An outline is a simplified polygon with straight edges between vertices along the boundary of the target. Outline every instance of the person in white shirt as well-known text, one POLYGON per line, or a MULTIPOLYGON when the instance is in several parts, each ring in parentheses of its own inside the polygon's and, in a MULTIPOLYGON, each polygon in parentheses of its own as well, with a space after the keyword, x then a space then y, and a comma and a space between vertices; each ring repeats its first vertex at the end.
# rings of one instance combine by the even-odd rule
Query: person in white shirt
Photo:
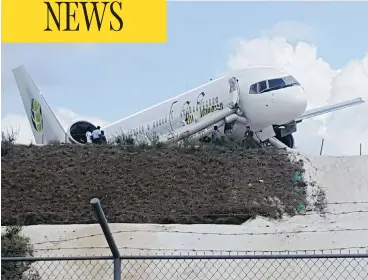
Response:
POLYGON ((89 131, 87 131, 86 134, 87 142, 86 140, 87 143, 91 143, 91 136, 93 134, 89 131))
POLYGON ((97 128, 96 129, 92 131, 92 143, 98 143, 96 144, 100 143, 101 134, 100 127, 101 126, 97 126, 97 128))

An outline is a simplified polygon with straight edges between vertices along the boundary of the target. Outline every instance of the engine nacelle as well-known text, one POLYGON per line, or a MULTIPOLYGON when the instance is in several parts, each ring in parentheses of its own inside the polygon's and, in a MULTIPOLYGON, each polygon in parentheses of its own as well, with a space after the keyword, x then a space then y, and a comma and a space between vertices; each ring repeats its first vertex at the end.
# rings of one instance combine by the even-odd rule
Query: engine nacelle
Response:
POLYGON ((84 145, 88 143, 86 134, 87 132, 91 132, 96 129, 95 125, 87 121, 78 121, 72 124, 69 128, 67 134, 68 132, 68 138, 71 143, 84 145))

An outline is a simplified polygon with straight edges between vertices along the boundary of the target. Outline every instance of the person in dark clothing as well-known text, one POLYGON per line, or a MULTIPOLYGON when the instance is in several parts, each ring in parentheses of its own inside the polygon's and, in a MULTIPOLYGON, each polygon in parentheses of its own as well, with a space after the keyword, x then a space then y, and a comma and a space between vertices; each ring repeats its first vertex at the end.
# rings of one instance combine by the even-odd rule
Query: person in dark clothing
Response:
POLYGON ((244 140, 245 148, 247 149, 251 148, 255 148, 254 136, 254 132, 250 129, 250 126, 246 126, 246 130, 244 136, 244 140))
POLYGON ((248 137, 253 137, 254 135, 253 131, 250 130, 250 126, 246 126, 246 128, 245 135, 243 136, 248 137))
POLYGON ((101 143, 107 143, 106 136, 105 137, 104 132, 105 131, 101 130, 101 143))

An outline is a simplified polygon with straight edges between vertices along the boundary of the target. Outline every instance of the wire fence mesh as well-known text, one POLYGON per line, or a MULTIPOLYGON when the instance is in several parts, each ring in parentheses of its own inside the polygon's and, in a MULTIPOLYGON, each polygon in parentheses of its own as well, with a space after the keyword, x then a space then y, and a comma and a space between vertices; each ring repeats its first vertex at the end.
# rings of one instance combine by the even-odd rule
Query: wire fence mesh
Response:
MULTIPOLYGON (((220 280, 231 279, 269 279, 273 280, 292 279, 308 280, 315 279, 351 279, 358 280, 368 279, 368 254, 306 254, 304 255, 220 255, 184 256, 127 256, 121 257, 121 279, 163 280, 172 279, 220 280)), ((2 280, 40 280, 47 279, 51 280, 68 279, 72 280, 87 279, 114 279, 113 257, 80 257, 74 258, 59 257, 55 258, 2 258, 2 280)))

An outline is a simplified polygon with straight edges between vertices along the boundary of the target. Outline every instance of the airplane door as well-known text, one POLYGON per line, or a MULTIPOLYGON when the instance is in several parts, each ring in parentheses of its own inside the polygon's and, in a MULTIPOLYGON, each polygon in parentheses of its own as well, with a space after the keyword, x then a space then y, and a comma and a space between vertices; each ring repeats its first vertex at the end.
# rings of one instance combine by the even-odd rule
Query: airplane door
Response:
POLYGON ((238 79, 235 77, 233 77, 228 80, 229 86, 229 92, 230 98, 229 102, 233 104, 234 106, 239 103, 240 88, 238 83, 238 79))
POLYGON ((169 126, 170 128, 169 129, 171 134, 174 130, 174 126, 173 128, 174 122, 174 117, 175 113, 174 109, 173 109, 178 102, 177 100, 173 102, 170 107, 169 116, 168 114, 169 126))

